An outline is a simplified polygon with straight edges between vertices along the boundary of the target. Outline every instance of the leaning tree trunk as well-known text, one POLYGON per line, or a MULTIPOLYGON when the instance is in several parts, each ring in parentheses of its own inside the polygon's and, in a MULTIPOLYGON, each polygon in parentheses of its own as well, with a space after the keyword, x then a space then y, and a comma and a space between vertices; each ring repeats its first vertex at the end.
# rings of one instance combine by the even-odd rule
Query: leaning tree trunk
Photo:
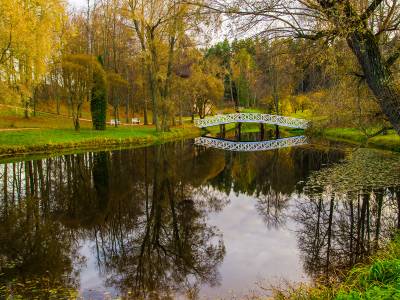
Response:
POLYGON ((398 134, 400 134, 400 88, 395 84, 394 79, 390 71, 390 66, 387 65, 382 56, 377 42, 375 36, 368 30, 362 29, 349 35, 347 41, 354 54, 355 54, 362 69, 368 86, 375 96, 382 110, 398 134))

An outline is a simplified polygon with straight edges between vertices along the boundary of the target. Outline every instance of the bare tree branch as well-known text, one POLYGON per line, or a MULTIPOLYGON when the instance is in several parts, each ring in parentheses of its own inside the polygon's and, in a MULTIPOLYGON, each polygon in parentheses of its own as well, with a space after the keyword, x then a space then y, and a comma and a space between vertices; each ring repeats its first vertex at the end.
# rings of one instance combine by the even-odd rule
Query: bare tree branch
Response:
POLYGON ((389 56, 389 57, 386 61, 386 65, 387 67, 391 67, 397 60, 400 56, 400 48, 399 46, 391 56, 389 56))
POLYGON ((384 0, 373 0, 369 7, 366 10, 362 15, 361 18, 362 20, 366 20, 371 17, 371 16, 380 5, 383 1, 384 0))

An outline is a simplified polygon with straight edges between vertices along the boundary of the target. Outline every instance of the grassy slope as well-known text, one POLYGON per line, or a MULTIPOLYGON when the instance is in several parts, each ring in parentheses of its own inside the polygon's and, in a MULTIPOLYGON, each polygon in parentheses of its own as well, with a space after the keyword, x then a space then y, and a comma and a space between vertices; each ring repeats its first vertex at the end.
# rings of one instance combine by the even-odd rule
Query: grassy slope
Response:
POLYGON ((109 147, 133 145, 145 145, 187 137, 193 137, 199 135, 200 131, 191 127, 173 128, 171 132, 161 133, 157 133, 153 127, 138 127, 131 127, 109 128, 105 131, 95 131, 91 129, 83 129, 79 132, 76 132, 72 129, 45 129, 8 131, 0 132, 0 155, 4 155, 23 154, 37 152, 51 152, 64 149, 90 149, 98 147, 109 147))
POLYGON ((331 139, 339 140, 348 141, 360 144, 364 144, 375 148, 384 149, 400 152, 400 136, 393 130, 388 131, 388 135, 382 135, 371 138, 367 140, 366 136, 360 131, 356 129, 352 128, 329 128, 324 130, 323 135, 331 139))
POLYGON ((198 136, 201 131, 190 126, 173 128, 171 132, 161 133, 157 133, 154 127, 150 126, 121 126, 117 128, 109 126, 106 131, 95 131, 91 129, 92 125, 90 121, 81 121, 81 129, 78 133, 72 129, 72 120, 65 116, 59 116, 52 114, 42 113, 38 113, 36 117, 32 117, 28 119, 23 118, 22 111, 18 111, 7 107, 0 107, 0 155, 9 155, 56 152, 74 149, 94 149, 100 147, 108 147, 135 146, 153 144, 180 138, 198 136))
MULTIPOLYGON (((371 147, 375 148, 395 151, 400 152, 400 136, 393 130, 389 130, 387 135, 381 135, 368 139, 363 132, 355 128, 341 127, 343 128, 328 128, 322 129, 321 134, 328 139, 360 144, 371 147)), ((292 114, 291 117, 307 119, 312 121, 316 126, 319 132, 318 126, 319 122, 326 120, 326 117, 322 116, 314 116, 310 110, 306 110, 303 112, 297 112, 296 114, 292 114)), ((369 134, 371 134, 378 131, 381 128, 369 128, 369 134)))

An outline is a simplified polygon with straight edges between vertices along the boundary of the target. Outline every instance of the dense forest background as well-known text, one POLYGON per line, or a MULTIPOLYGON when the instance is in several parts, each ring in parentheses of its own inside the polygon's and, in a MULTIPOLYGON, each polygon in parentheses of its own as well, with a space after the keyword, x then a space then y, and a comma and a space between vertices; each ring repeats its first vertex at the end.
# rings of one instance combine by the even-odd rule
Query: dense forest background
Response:
MULTIPOLYGON (((328 7, 323 3, 328 1, 304 1, 301 12, 291 7, 281 26, 275 25, 265 29, 269 14, 257 12, 255 3, 213 1, 192 3, 174 0, 106 0, 88 1, 87 8, 72 10, 61 0, 20 1, 0 0, 0 104, 24 108, 26 118, 36 115, 37 110, 72 116, 75 129, 79 130, 81 118, 91 111, 94 129, 105 129, 102 113, 108 111, 108 118, 129 122, 132 117, 141 117, 145 125, 152 124, 159 130, 167 130, 170 126, 182 124, 187 116, 203 118, 209 114, 237 111, 257 111, 315 119, 322 126, 356 127, 360 129, 396 127, 396 95, 398 72, 398 27, 400 15, 400 5, 395 1, 338 1, 346 4, 328 7), (364 10, 368 14, 361 24, 366 26, 360 33, 372 32, 381 56, 387 55, 390 60, 390 93, 393 100, 390 113, 382 104, 385 97, 379 96, 365 66, 349 40, 360 27, 349 21, 360 15, 364 10), (233 34, 223 41, 216 41, 217 32, 228 19, 243 37, 234 39, 233 34), (340 21, 348 26, 341 26, 330 18, 331 11, 344 14, 340 21), (289 34, 286 29, 295 17, 294 23, 301 29, 289 34), (323 14, 325 18, 313 23, 312 30, 306 25, 311 17, 317 18, 323 14), (352 15, 346 15, 347 3, 353 10, 352 15), (248 15, 255 16, 250 22, 248 15)), ((265 1, 264 5, 274 17, 286 2, 265 1)), ((381 78, 380 83, 389 81, 381 78)))

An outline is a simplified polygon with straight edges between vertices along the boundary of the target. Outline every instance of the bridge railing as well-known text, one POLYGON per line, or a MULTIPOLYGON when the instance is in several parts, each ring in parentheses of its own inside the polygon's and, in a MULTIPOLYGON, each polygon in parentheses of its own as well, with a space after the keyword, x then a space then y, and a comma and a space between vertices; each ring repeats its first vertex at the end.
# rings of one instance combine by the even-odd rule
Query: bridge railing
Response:
POLYGON ((195 126, 202 128, 219 125, 233 123, 261 123, 275 125, 283 126, 292 128, 296 128, 305 129, 309 127, 309 121, 301 119, 294 118, 277 115, 264 114, 256 113, 236 113, 234 114, 227 114, 210 117, 203 119, 199 119, 195 120, 195 126))

